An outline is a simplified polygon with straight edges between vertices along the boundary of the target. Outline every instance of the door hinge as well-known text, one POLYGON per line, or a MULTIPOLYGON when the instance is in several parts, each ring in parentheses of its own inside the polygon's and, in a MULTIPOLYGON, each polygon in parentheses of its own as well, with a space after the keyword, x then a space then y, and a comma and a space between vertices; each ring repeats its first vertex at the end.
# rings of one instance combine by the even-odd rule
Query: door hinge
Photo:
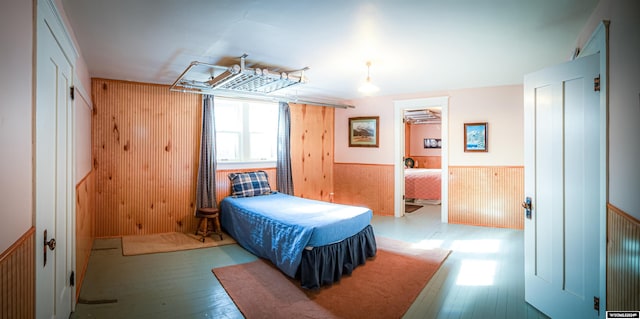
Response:
POLYGON ((594 296, 594 311, 595 309, 598 313, 599 316, 600 313, 600 301, 599 297, 594 296))
POLYGON ((70 89, 70 96, 71 100, 74 100, 75 96, 75 90, 74 86, 71 86, 70 89))
POLYGON ((73 270, 70 275, 70 279, 69 280, 70 286, 75 286, 75 273, 73 270))
POLYGON ((594 90, 595 92, 599 92, 600 90, 600 75, 597 76, 599 77, 594 78, 594 90))

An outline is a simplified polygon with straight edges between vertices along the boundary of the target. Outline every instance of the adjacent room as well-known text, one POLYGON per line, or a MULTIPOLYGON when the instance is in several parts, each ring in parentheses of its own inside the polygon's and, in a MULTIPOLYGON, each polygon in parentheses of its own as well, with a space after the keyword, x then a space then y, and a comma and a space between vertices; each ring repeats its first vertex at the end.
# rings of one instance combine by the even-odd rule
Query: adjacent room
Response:
POLYGON ((640 118, 640 41, 640 4, 634 0, 454 1, 162 1, 10 0, 0 14, 0 59, 3 106, 0 110, 1 185, 0 266, 0 318, 605 318, 607 314, 640 315, 640 265, 637 258, 640 239, 640 170, 636 169, 640 148, 633 131, 640 118))

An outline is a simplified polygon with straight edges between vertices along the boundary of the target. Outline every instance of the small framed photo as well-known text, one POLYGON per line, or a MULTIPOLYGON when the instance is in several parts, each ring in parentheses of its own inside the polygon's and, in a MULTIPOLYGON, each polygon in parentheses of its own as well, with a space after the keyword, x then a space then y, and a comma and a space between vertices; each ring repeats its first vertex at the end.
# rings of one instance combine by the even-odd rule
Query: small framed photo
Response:
POLYGON ((464 123, 464 152, 488 152, 487 143, 487 123, 486 122, 482 123, 464 123))
POLYGON ((424 141, 424 148, 427 149, 435 148, 438 149, 442 148, 442 140, 437 138, 425 138, 424 141))
POLYGON ((379 147, 379 116, 374 117, 357 117, 349 118, 349 147, 379 147))

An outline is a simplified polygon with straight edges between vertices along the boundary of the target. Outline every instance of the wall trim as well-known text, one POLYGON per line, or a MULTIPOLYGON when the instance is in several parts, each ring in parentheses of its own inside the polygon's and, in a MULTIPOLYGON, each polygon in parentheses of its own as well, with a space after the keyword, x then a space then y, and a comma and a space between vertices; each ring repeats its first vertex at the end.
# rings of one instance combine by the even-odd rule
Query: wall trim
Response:
POLYGON ((84 183, 87 178, 93 173, 94 173, 94 169, 93 168, 77 183, 76 184, 76 189, 83 183, 84 183))
POLYGON ((607 203, 607 240, 606 263, 606 276, 607 280, 606 295, 606 310, 620 311, 629 310, 637 310, 640 306, 640 301, 637 297, 640 288, 637 284, 640 280, 640 264, 636 262, 638 255, 633 243, 640 239, 640 221, 610 203, 607 203))
POLYGON ((449 167, 449 207, 449 223, 516 229, 523 229, 525 219, 520 206, 524 193, 524 168, 508 166, 485 166, 481 167, 475 166, 449 167))
POLYGON ((0 255, 0 263, 2 263, 5 259, 6 258, 14 253, 17 249, 23 245, 25 241, 29 239, 35 232, 35 226, 32 226, 15 242, 1 254, 0 255))
POLYGON ((35 261, 36 255, 36 231, 35 226, 32 226, 10 247, 0 255, 0 318, 36 318, 35 314, 36 308, 35 271, 37 262, 35 261))
POLYGON ((89 95, 86 91, 86 90, 82 84, 82 82, 78 80, 79 81, 74 81, 74 87, 77 94, 88 106, 89 110, 93 110, 93 104, 89 95))
POLYGON ((640 220, 637 219, 633 216, 627 213, 610 203, 607 203, 607 208, 619 215, 624 217, 630 221, 636 224, 640 224, 640 220))
POLYGON ((341 165, 352 165, 371 166, 394 166, 394 164, 380 164, 364 163, 360 163, 342 162, 334 162, 334 164, 341 165))
POLYGON ((495 165, 475 166, 476 165, 468 166, 463 166, 465 165, 459 166, 452 166, 450 165, 447 167, 452 168, 524 168, 524 166, 522 165, 515 165, 513 166, 509 165, 495 165))

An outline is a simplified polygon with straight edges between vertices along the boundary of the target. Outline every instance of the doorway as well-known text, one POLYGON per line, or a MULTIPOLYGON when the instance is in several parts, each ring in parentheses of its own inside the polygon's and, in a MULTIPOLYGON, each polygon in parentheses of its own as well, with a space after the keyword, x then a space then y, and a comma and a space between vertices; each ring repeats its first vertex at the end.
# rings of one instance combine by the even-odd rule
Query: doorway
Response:
POLYGON ((446 224, 448 220, 448 206, 447 202, 448 190, 448 153, 448 97, 437 97, 433 98, 428 98, 405 100, 399 100, 394 102, 394 130, 396 138, 394 152, 397 156, 394 162, 394 217, 402 217, 405 213, 405 182, 404 173, 405 163, 404 159, 405 149, 405 126, 403 122, 405 112, 435 108, 440 108, 441 114, 441 128, 442 132, 441 139, 441 187, 441 221, 446 224))

